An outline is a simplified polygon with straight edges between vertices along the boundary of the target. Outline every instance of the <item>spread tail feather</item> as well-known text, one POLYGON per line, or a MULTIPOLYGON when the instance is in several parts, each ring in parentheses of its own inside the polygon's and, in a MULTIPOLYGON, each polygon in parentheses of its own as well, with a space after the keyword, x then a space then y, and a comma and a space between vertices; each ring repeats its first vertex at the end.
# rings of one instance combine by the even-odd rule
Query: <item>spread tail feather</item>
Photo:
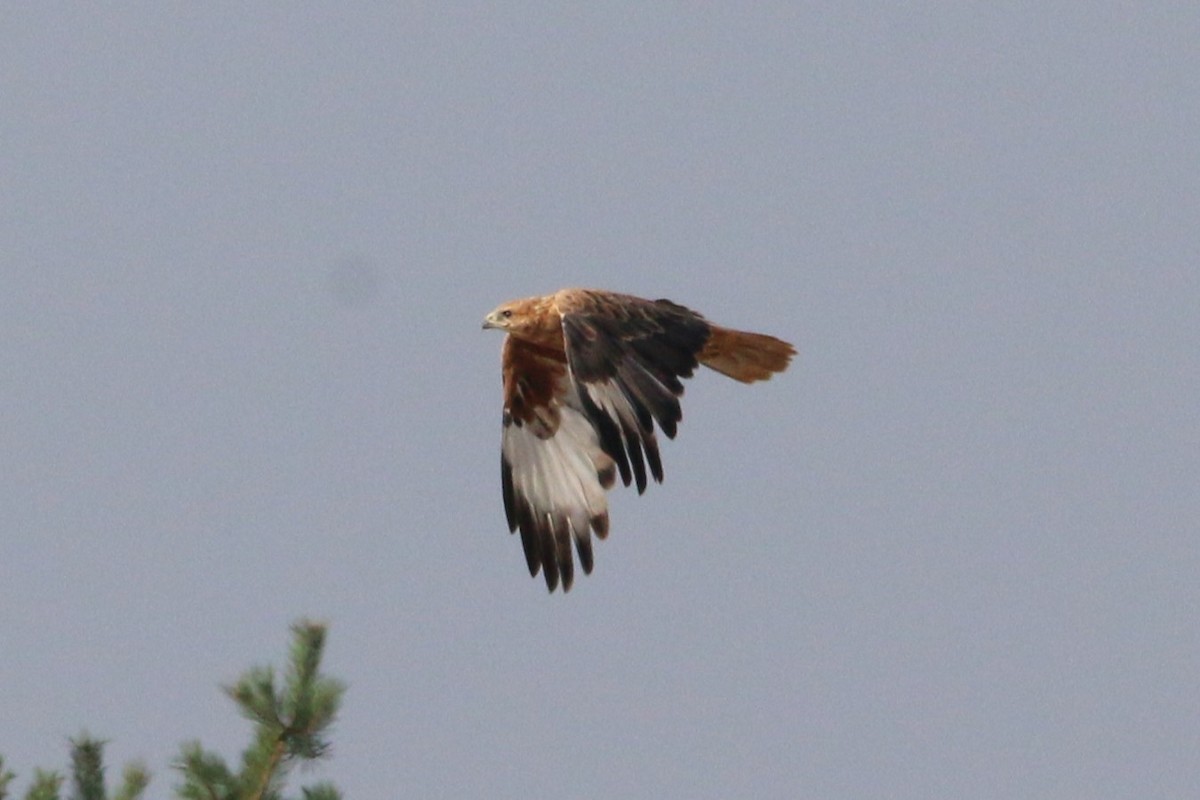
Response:
POLYGON ((796 351, 792 345, 777 338, 767 335, 734 330, 710 324, 711 334, 699 355, 699 361, 706 366, 736 380, 747 383, 771 378, 771 374, 785 370, 796 351))

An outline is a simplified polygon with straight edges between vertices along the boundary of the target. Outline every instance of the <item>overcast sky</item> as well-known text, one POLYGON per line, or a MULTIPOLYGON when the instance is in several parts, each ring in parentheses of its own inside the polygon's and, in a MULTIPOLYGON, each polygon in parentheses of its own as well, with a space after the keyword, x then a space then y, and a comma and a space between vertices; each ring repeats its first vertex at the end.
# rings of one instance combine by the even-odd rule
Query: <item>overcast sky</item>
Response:
POLYGON ((166 798, 177 779, 166 766, 188 738, 235 756, 249 729, 217 687, 253 664, 283 661, 290 622, 306 615, 331 623, 326 669, 350 685, 327 765, 305 777, 331 779, 351 797, 1153 798, 1200 797, 1200 11, 1193 3, 845 4, 5 3, 0 19, 0 742, 22 793, 34 766, 65 767, 68 738, 84 728, 108 740, 111 768, 140 757, 156 772, 149 796, 166 798), (748 387, 706 371, 688 384, 679 438, 664 445, 665 484, 612 494, 612 533, 569 595, 548 595, 506 529, 499 488, 500 336, 479 322, 500 300, 588 285, 677 300, 720 322, 793 340, 801 355, 785 375, 748 387))

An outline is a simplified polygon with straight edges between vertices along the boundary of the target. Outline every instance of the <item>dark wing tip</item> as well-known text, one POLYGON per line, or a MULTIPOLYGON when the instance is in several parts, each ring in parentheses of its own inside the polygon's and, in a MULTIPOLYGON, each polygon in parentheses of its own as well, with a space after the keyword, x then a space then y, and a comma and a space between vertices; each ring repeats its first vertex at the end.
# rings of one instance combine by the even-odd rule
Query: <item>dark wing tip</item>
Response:
POLYGON ((557 566, 564 592, 568 591, 573 583, 574 569, 572 554, 571 535, 565 519, 559 519, 553 524, 551 532, 555 542, 555 552, 557 560, 557 566))
POLYGON ((541 565, 541 557, 537 533, 533 525, 533 521, 527 507, 522 505, 519 509, 519 527, 524 555, 531 577, 535 577, 539 572, 541 565))
POLYGON ((608 536, 609 528, 609 517, 607 511, 593 516, 590 520, 591 528, 599 539, 604 539, 608 536))
POLYGON ((518 524, 517 503, 512 475, 512 466, 502 452, 501 456, 502 488, 502 495, 507 524, 510 532, 516 531, 518 524))
MULTIPOLYGON (((559 581, 559 573, 554 542, 552 535, 544 535, 534 534, 540 537, 540 552, 542 569, 548 591, 552 592, 557 588, 559 581)), ((547 534, 543 530, 540 534, 547 534)))
POLYGON ((581 567, 585 575, 590 575, 594 565, 594 557, 592 544, 589 530, 585 530, 580 534, 575 537, 576 548, 579 558, 581 567))
POLYGON ((616 469, 615 464, 611 464, 603 469, 598 471, 597 476, 600 483, 603 489, 608 490, 614 485, 616 476, 616 469))

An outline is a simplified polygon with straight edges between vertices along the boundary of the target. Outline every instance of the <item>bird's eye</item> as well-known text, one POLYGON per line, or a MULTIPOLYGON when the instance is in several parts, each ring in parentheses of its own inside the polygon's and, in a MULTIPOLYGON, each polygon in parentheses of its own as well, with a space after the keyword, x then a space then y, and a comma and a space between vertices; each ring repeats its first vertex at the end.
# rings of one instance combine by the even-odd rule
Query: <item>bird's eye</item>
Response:
POLYGON ((507 318, 511 318, 512 314, 511 310, 506 309, 501 312, 501 316, 507 319, 507 318))

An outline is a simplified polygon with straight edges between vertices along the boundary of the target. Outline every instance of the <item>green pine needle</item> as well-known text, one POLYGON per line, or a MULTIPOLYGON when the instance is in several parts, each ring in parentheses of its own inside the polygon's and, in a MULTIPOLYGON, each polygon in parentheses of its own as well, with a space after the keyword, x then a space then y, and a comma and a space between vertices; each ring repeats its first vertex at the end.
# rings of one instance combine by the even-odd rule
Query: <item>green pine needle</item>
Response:
POLYGON ((342 796, 340 792, 331 784, 327 783, 319 783, 309 787, 302 788, 302 797, 306 800, 341 800, 342 796))
POLYGON ((40 769, 35 769, 33 781, 26 795, 24 800, 60 800, 60 791, 64 778, 60 773, 53 771, 47 771, 40 769))
POLYGON ((15 778, 15 774, 9 771, 4 768, 4 759, 0 755, 0 800, 7 800, 8 796, 8 788, 11 782, 15 778))
POLYGON ((104 742, 93 738, 84 732, 78 738, 70 740, 73 782, 75 790, 73 800, 106 800, 103 758, 104 742))
POLYGON ((122 774, 122 783, 113 800, 139 800, 150 782, 151 774, 143 764, 135 762, 127 765, 122 774))

